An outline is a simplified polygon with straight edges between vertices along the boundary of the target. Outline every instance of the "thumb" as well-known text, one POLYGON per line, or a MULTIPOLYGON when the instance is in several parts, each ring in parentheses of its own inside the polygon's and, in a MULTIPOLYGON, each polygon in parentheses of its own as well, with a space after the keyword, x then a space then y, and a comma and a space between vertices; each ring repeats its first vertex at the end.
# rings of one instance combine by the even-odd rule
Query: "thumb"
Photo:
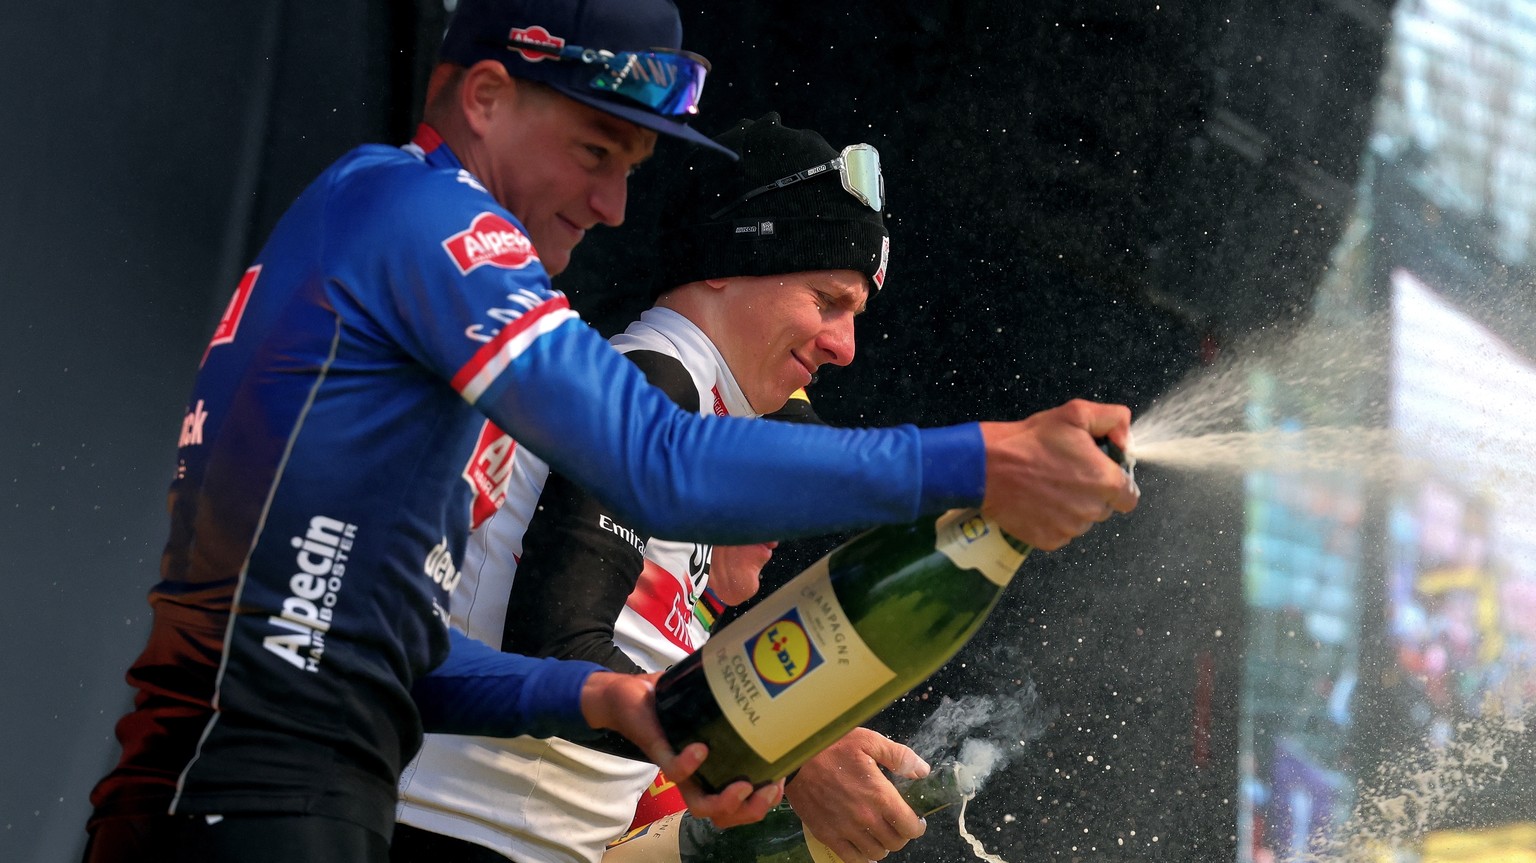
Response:
POLYGON ((867 752, 876 762, 894 774, 912 779, 922 778, 928 775, 932 768, 913 749, 882 736, 876 740, 871 740, 867 752))

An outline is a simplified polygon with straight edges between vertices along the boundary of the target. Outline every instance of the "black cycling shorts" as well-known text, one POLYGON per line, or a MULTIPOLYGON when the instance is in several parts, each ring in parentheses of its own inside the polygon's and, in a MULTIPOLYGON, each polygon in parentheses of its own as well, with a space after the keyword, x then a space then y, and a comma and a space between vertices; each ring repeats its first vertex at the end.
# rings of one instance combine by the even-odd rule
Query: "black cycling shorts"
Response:
POLYGON ((266 863, 283 860, 322 863, 388 863, 388 839, 354 823, 322 816, 275 814, 238 814, 229 816, 177 815, 134 816, 105 818, 95 823, 83 858, 85 863, 266 863))

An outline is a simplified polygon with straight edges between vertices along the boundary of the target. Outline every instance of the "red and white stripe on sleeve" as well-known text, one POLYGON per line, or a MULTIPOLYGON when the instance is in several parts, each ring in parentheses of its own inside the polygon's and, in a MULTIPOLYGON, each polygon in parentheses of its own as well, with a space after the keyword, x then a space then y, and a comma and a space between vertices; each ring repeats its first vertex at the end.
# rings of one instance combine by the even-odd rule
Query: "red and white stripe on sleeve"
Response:
POLYGON ((467 402, 474 404, 492 383, 540 336, 552 331, 568 320, 579 318, 577 313, 570 308, 567 298, 562 295, 544 301, 501 328, 497 335, 479 349, 452 378, 451 384, 467 402))

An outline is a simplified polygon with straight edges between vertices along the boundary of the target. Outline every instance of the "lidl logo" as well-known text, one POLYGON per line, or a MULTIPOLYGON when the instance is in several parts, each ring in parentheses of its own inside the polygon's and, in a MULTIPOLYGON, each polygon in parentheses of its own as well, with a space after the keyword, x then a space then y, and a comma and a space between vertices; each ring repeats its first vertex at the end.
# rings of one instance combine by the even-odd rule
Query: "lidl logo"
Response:
POLYGON ((744 643, 755 670, 770 697, 775 697, 822 663, 823 659, 808 635, 802 623, 798 608, 793 608, 744 643))
POLYGON ((964 521, 960 526, 960 530, 963 537, 970 542, 974 542, 989 534, 989 529, 986 520, 978 515, 964 521))

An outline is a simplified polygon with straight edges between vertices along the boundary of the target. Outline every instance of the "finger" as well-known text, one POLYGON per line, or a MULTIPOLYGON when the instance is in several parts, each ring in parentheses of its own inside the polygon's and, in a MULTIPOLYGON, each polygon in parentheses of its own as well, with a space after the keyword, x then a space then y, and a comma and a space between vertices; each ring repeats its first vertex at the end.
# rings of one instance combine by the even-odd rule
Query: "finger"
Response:
POLYGON ((743 809, 744 804, 753 796, 753 789, 750 783, 739 781, 729 785, 717 794, 711 795, 704 792, 692 781, 678 781, 678 786, 683 795, 689 810, 696 817, 708 819, 721 829, 748 823, 753 820, 743 809))
POLYGON ((680 753, 673 753, 670 748, 663 743, 649 748, 647 754, 673 782, 680 782, 689 780, 702 764, 708 754, 708 747, 700 741, 686 745, 680 753))
POLYGON ((866 751, 877 763, 894 774, 913 779, 923 778, 931 772, 931 766, 913 750, 906 746, 881 735, 876 735, 870 739, 866 751))
POLYGON ((853 842, 858 852, 867 860, 880 860, 887 856, 890 852, 884 841, 877 837, 869 830, 859 831, 855 830, 850 838, 853 842))
POLYGON ((852 843, 845 839, 838 839, 831 843, 825 843, 843 863, 869 863, 871 858, 863 854, 852 843))
POLYGON ((784 780, 780 779, 756 789, 742 804, 740 814, 748 819, 747 823, 759 821, 772 809, 779 803, 783 796, 784 780))
POLYGON ((881 805, 871 814, 880 821, 865 825, 873 838, 885 849, 889 851, 899 850, 912 839, 922 836, 926 831, 926 821, 904 800, 893 793, 888 800, 882 801, 881 805))
POLYGON ((733 783, 717 795, 703 796, 695 805, 685 792, 685 800, 690 802, 689 810, 699 817, 707 817, 719 828, 723 829, 761 821, 783 798, 783 780, 778 780, 755 789, 746 780, 733 783))
POLYGON ((902 834, 904 838, 908 841, 919 838, 926 834, 927 822, 925 817, 917 817, 911 824, 904 828, 902 825, 895 825, 902 834))
MULTIPOLYGON (((1031 543, 1037 549, 1048 552, 1055 551, 1065 546, 1073 539, 1075 535, 1056 531, 1052 531, 1048 533, 1042 533, 1039 539, 1031 543)), ((1003 529, 1017 536, 1028 535, 1022 531, 1029 531, 1029 526, 1025 525, 1018 531, 1010 531, 1007 527, 1003 529)))
POLYGON ((909 831, 920 835, 922 831, 921 820, 909 807, 904 804, 905 813, 897 812, 892 813, 892 817, 868 828, 867 832, 873 841, 879 845, 881 849, 888 852, 899 850, 908 843, 913 836, 908 836, 909 831))
POLYGON ((850 838, 841 838, 827 844, 844 863, 866 863, 883 859, 889 853, 883 848, 879 848, 871 840, 865 839, 859 842, 855 842, 850 838))
POLYGON ((1134 509, 1139 502, 1140 494, 1139 488, 1131 476, 1123 473, 1123 481, 1109 502, 1110 508, 1117 512, 1126 513, 1134 509))
POLYGON ((1085 422, 1085 428, 1093 438, 1107 437, 1123 450, 1129 442, 1129 434, 1131 414, 1129 408, 1122 405, 1095 403, 1085 403, 1085 408, 1081 415, 1085 422))

